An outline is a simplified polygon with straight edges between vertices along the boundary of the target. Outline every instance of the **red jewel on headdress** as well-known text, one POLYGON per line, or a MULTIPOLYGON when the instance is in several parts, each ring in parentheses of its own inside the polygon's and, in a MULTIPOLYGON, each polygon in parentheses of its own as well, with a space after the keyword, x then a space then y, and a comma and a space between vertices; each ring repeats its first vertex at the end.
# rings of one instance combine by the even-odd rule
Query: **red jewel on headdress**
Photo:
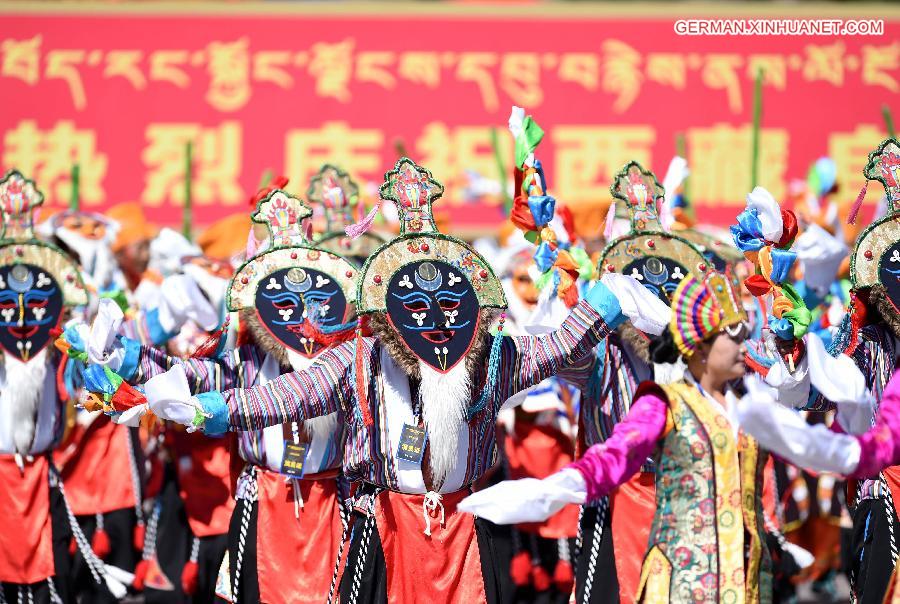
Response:
POLYGON ((698 266, 698 270, 701 272, 705 272, 707 269, 707 265, 704 263, 700 263, 698 266))
POLYGON ((655 241, 652 239, 651 239, 647 241, 647 247, 651 249, 654 249, 655 247, 655 241))
POLYGON ((488 277, 488 271, 485 269, 481 269, 479 273, 480 278, 486 280, 488 277))
POLYGON ((353 272, 349 270, 345 272, 346 277, 350 278, 353 276, 353 272))
POLYGON ((246 285, 247 284, 249 283, 249 278, 245 276, 241 278, 241 283, 246 285))
POLYGON ((427 253, 429 251, 430 247, 428 243, 425 243, 421 244, 421 249, 422 251, 427 253))
POLYGON ((291 252, 290 257, 292 260, 296 260, 297 258, 297 253, 295 252, 291 252))
POLYGON ((66 276, 66 281, 72 283, 70 282, 74 282, 74 276, 70 274, 66 276))
POLYGON ((606 267, 607 272, 615 272, 615 267, 611 264, 607 264, 606 267))
POLYGON ((872 260, 873 258, 873 252, 870 250, 866 250, 864 253, 865 258, 868 260, 872 260))
POLYGON ((382 282, 382 279, 380 275, 375 275, 373 279, 374 283, 379 284, 382 282))
POLYGON ((23 249, 20 247, 16 247, 15 252, 16 255, 18 256, 22 256, 23 254, 23 249))

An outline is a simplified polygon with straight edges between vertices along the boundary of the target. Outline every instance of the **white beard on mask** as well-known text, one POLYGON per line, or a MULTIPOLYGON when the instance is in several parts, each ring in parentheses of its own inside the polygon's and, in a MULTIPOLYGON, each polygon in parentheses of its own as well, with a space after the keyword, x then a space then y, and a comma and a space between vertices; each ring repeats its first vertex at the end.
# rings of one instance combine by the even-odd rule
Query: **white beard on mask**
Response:
POLYGON ((42 396, 42 391, 47 370, 46 356, 48 351, 44 349, 26 364, 9 354, 4 354, 4 363, 0 373, 0 448, 0 452, 27 455, 35 438, 38 410, 42 396))
POLYGON ((440 373, 423 361, 419 361, 422 413, 427 433, 434 490, 439 490, 456 465, 460 456, 458 449, 461 430, 466 429, 465 411, 471 403, 471 379, 464 359, 446 373, 440 373))

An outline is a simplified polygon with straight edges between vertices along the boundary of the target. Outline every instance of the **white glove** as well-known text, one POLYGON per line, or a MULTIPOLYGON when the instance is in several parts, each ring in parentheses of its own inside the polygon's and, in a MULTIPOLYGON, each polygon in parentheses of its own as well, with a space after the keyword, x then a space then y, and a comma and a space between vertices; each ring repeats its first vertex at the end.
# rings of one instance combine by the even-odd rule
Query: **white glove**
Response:
POLYGON ((848 253, 848 249, 844 243, 817 225, 811 223, 796 240, 794 248, 803 266, 804 280, 808 286, 821 295, 825 294, 836 278, 841 263, 848 253))
POLYGON ((187 432, 194 432, 198 427, 195 422, 198 415, 208 417, 197 399, 191 395, 184 369, 181 365, 176 364, 169 371, 153 377, 144 384, 144 391, 150 410, 161 419, 172 421, 187 427, 187 432))
POLYGON ((86 345, 88 357, 91 363, 109 366, 115 372, 119 369, 124 359, 125 349, 116 338, 124 317, 122 310, 115 301, 105 298, 100 301, 97 314, 91 326, 86 345))
POLYGON ((671 308, 632 277, 616 273, 605 273, 600 281, 616 296, 623 314, 629 318, 634 327, 648 334, 659 335, 666 329, 671 320, 672 313, 671 308))
POLYGON ((578 471, 573 469, 565 469, 542 480, 531 478, 503 482, 468 496, 458 505, 458 509, 498 524, 512 524, 526 522, 541 522, 559 511, 568 504, 582 504, 586 502, 587 489, 584 479, 578 471))
POLYGON ((741 429, 753 436, 763 448, 779 455, 799 467, 820 472, 832 472, 845 475, 854 471, 858 465, 860 456, 860 445, 856 438, 849 435, 833 433, 822 424, 810 426, 800 414, 777 403, 775 391, 756 376, 748 376, 744 381, 749 393, 739 400, 729 391, 726 398, 741 429))
POLYGON ((808 362, 808 357, 804 356, 796 367, 793 375, 790 371, 781 355, 776 352, 775 356, 776 362, 769 370, 765 378, 766 383, 777 390, 776 398, 779 403, 785 406, 798 408, 806 405, 809 399, 810 385, 808 362))
POLYGON ((202 293, 195 281, 189 276, 181 274, 170 276, 163 280, 161 287, 162 298, 159 307, 159 319, 161 327, 168 333, 178 332, 189 319, 206 331, 211 331, 219 325, 219 314, 202 293))
POLYGON ((838 420, 844 430, 853 434, 860 434, 870 429, 876 402, 866 386, 865 378, 851 357, 844 354, 833 357, 828 354, 821 339, 816 334, 810 334, 806 340, 810 379, 813 385, 823 397, 837 406, 838 412, 838 420))
POLYGON ((784 542, 783 549, 792 556, 795 562, 801 570, 809 567, 815 562, 815 558, 812 553, 796 544, 789 542, 784 542))

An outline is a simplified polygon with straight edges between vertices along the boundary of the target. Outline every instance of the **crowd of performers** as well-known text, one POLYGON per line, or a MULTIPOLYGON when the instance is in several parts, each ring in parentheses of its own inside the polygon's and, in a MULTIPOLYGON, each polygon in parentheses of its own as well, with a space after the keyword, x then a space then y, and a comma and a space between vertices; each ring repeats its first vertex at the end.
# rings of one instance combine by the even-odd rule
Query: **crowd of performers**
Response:
POLYGON ((248 213, 224 219, 191 241, 175 231, 152 227, 135 204, 119 205, 103 215, 71 208, 36 220, 42 201, 39 185, 13 169, 0 182, 3 231, 0 246, 0 602, 114 602, 140 592, 146 602, 703 602, 792 602, 797 583, 811 581, 823 600, 832 593, 836 573, 847 572, 854 601, 879 604, 900 597, 896 573, 900 463, 900 381, 892 379, 900 351, 900 142, 889 138, 860 163, 865 180, 883 184, 885 196, 867 228, 856 224, 865 189, 853 204, 840 203, 833 162, 822 158, 783 204, 757 186, 728 232, 695 228, 681 187, 689 170, 675 157, 663 182, 634 161, 612 176, 612 200, 602 233, 578 237, 569 211, 552 197, 536 154, 542 132, 532 118, 515 108, 509 125, 516 142, 515 190, 509 220, 496 237, 471 244, 443 232, 432 206, 444 191, 432 172, 403 157, 386 173, 377 202, 365 217, 357 185, 339 168, 326 164, 304 190, 279 178, 253 196, 248 213))

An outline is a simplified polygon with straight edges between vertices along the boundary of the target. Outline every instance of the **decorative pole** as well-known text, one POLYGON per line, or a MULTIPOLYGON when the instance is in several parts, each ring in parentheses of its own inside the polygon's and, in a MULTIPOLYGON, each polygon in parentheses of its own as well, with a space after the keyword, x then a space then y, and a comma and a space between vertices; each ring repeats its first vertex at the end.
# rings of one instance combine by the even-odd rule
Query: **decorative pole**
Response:
POLYGON ((69 209, 73 211, 78 211, 80 204, 79 195, 80 197, 80 166, 76 162, 71 169, 71 190, 69 204, 69 209))
POLYGON ((192 220, 192 141, 187 141, 185 149, 185 176, 184 180, 185 194, 182 217, 182 232, 184 236, 188 241, 192 240, 191 234, 192 220))
POLYGON ((885 124, 886 130, 889 138, 896 139, 896 134, 894 124, 891 112, 889 106, 886 104, 882 104, 882 113, 885 124))
POLYGON ((752 137, 751 176, 751 189, 756 187, 758 183, 759 153, 760 141, 760 130, 762 111, 762 98, 763 72, 761 67, 757 72, 754 88, 754 104, 752 137))
POLYGON ((507 188, 506 183, 507 174, 500 147, 499 136, 498 131, 496 127, 492 127, 490 131, 491 137, 491 143, 498 172, 501 189, 501 193, 504 203, 504 211, 507 216, 511 212, 513 204, 513 199, 510 195, 507 188))

